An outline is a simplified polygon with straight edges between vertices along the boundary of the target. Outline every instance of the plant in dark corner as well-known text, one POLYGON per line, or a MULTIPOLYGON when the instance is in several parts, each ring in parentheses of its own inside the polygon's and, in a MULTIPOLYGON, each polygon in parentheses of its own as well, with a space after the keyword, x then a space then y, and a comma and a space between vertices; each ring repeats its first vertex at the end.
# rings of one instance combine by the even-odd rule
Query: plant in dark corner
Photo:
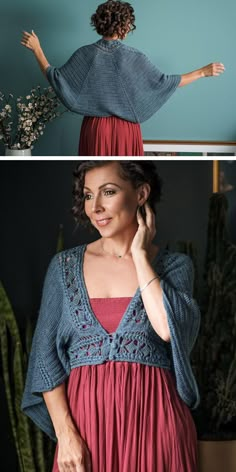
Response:
MULTIPOLYGON (((15 315, 5 289, 0 280, 0 348, 1 370, 0 374, 3 378, 13 441, 18 461, 18 468, 19 472, 49 472, 52 468, 55 445, 52 440, 35 425, 21 410, 21 402, 23 393, 28 360, 31 347, 32 337, 34 329, 30 319, 27 319, 25 334, 25 339, 22 338, 15 315)), ((64 238, 62 224, 59 229, 56 252, 63 250, 64 246, 64 238)))
POLYGON ((200 390, 201 402, 194 414, 199 440, 231 440, 236 439, 236 246, 230 242, 226 224, 228 204, 224 194, 214 193, 210 200, 206 254, 204 270, 204 292, 200 306, 202 318, 200 332, 193 352, 192 361, 195 374, 200 390))

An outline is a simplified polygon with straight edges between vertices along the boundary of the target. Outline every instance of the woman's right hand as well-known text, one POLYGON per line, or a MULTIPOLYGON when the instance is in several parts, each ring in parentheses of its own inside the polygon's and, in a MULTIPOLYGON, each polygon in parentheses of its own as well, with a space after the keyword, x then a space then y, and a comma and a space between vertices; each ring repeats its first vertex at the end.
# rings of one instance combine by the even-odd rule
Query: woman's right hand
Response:
POLYGON ((59 472, 92 472, 91 464, 91 460, 89 451, 84 441, 76 430, 70 428, 62 432, 58 437, 58 453, 57 460, 58 464, 59 472))
POLYGON ((217 76, 218 76, 224 72, 225 70, 225 68, 223 64, 218 62, 213 62, 215 63, 211 63, 203 67, 202 68, 201 70, 204 77, 217 76))

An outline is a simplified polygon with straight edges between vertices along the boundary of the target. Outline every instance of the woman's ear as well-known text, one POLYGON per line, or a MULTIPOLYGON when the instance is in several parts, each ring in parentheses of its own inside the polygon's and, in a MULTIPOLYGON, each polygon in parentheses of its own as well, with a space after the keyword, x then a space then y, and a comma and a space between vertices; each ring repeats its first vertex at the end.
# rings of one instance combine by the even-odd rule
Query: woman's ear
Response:
POLYGON ((145 205, 143 204, 147 201, 150 194, 150 189, 151 191, 150 185, 147 183, 143 183, 145 184, 140 185, 137 190, 138 204, 140 206, 145 205))

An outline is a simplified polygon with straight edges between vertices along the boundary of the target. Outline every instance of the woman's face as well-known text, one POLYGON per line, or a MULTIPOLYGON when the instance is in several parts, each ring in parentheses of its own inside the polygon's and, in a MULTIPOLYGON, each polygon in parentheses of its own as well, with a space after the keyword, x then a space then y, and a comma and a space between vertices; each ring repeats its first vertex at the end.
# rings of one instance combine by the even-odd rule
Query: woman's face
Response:
POLYGON ((136 216, 137 208, 140 202, 140 190, 134 189, 131 182, 127 180, 123 180, 120 174, 120 166, 118 162, 113 162, 106 165, 92 169, 86 172, 84 185, 85 207, 85 212, 94 227, 99 231, 102 236, 108 237, 112 237, 125 231, 131 231, 137 228, 137 221, 136 216))

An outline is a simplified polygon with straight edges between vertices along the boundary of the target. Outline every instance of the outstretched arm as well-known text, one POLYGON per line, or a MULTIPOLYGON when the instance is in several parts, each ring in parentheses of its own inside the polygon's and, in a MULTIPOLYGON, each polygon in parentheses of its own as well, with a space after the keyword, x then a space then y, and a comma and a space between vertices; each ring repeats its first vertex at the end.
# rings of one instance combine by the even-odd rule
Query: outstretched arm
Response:
POLYGON ((50 64, 45 56, 40 44, 39 40, 37 36, 32 29, 32 33, 27 33, 29 32, 24 31, 22 37, 21 44, 27 48, 31 50, 32 50, 39 65, 44 75, 46 75, 46 70, 50 64))
POLYGON ((216 62, 207 65, 201 68, 186 74, 181 75, 181 80, 179 84, 179 87, 187 85, 201 78, 213 76, 218 76, 224 72, 225 68, 223 64, 218 62, 216 62))

